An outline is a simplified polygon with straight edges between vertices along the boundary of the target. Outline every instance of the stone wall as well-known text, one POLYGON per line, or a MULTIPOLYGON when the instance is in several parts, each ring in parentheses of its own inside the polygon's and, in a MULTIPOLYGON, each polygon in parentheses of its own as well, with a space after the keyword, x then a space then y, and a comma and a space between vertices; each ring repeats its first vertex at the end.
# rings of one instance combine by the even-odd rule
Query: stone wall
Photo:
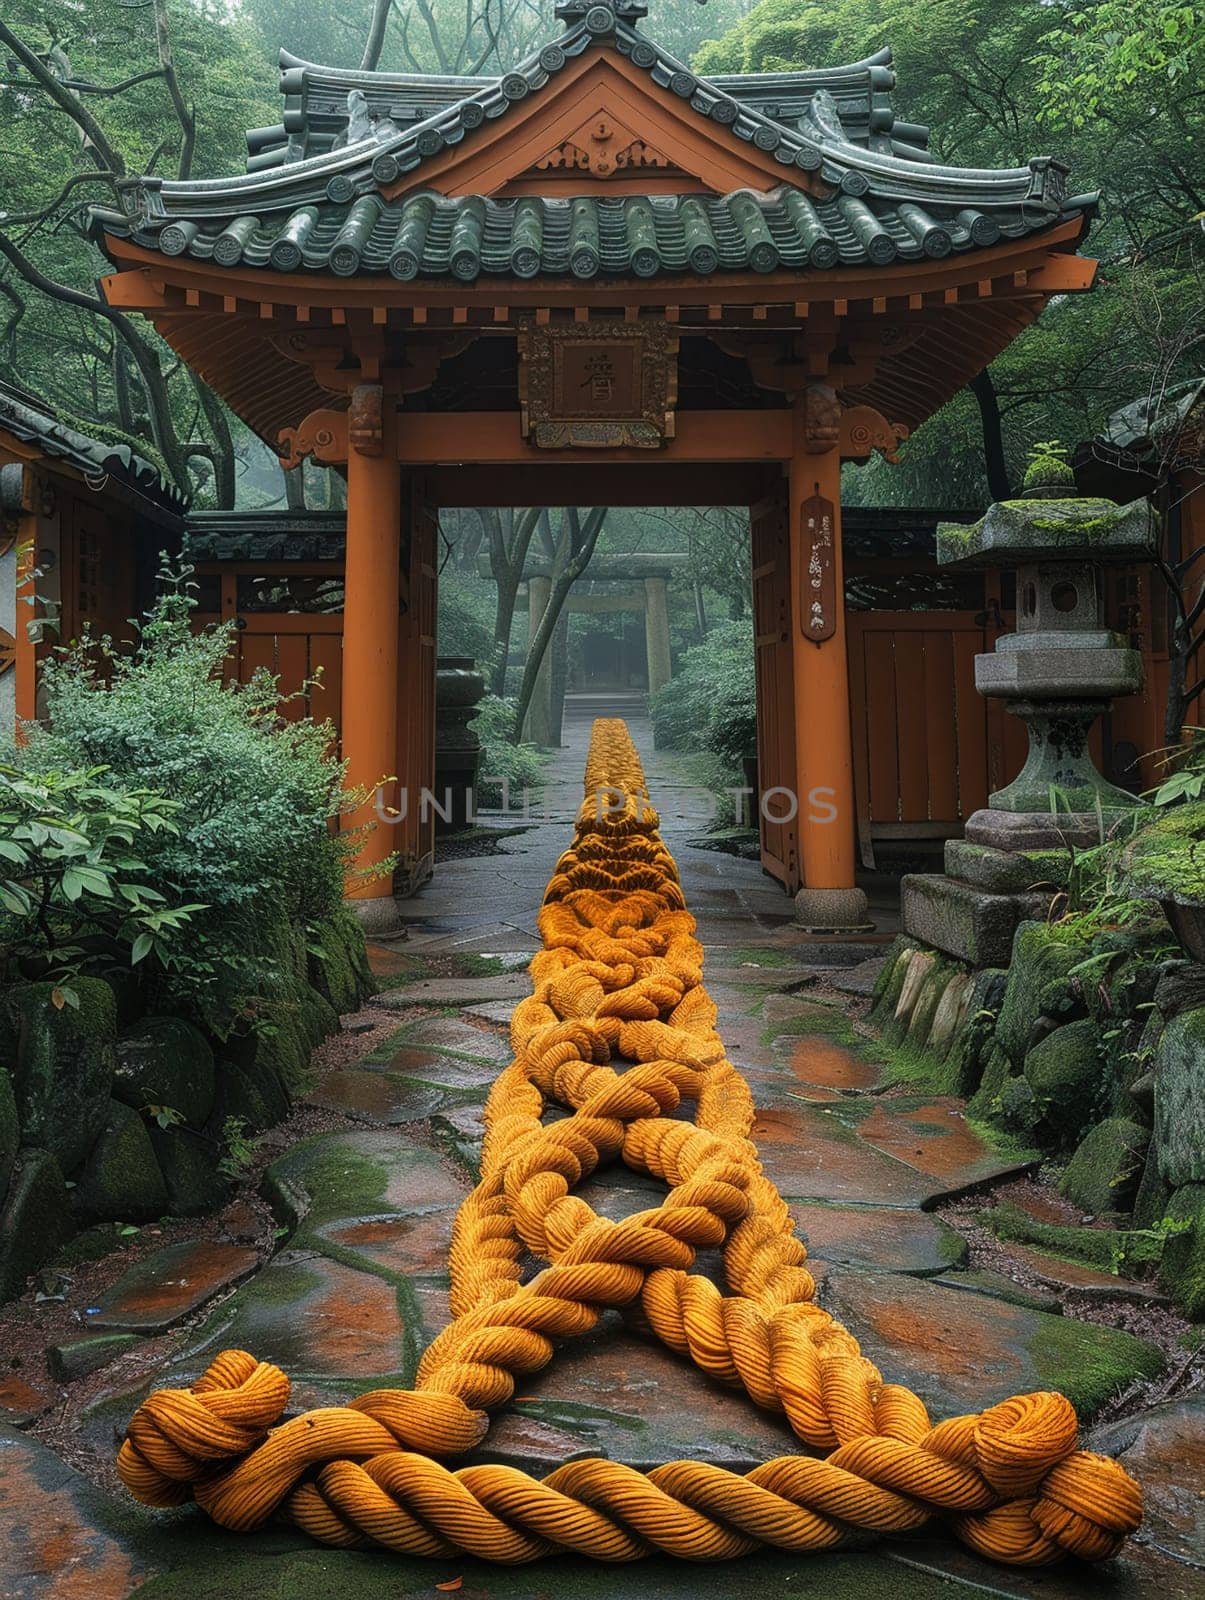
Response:
POLYGON ((1063 939, 1053 924, 1025 921, 1016 930, 1008 967, 974 970, 910 938, 896 940, 876 987, 870 1018, 902 1057, 904 1068, 936 1089, 968 1098, 969 1116, 990 1123, 1061 1164, 1061 1194, 1088 1217, 1109 1217, 1130 1234, 1149 1232, 1157 1247, 1142 1253, 1161 1258, 1159 1285, 1195 1318, 1205 1318, 1205 968, 1186 961, 1159 959, 1148 929, 1103 931, 1088 946, 1063 939))
POLYGON ((25 1281, 77 1231, 98 1223, 143 1221, 204 1212, 224 1201, 231 1181, 219 1170, 231 1118, 248 1134, 260 1132, 286 1116, 303 1084, 312 1049, 338 1026, 339 1014, 357 1009, 374 988, 358 923, 342 911, 320 927, 308 948, 299 937, 282 936, 282 949, 274 951, 257 1029, 219 1041, 178 1016, 129 1016, 122 990, 98 978, 74 979, 67 1004, 51 982, 12 984, 0 1002, 0 1302, 22 1292, 25 1281))

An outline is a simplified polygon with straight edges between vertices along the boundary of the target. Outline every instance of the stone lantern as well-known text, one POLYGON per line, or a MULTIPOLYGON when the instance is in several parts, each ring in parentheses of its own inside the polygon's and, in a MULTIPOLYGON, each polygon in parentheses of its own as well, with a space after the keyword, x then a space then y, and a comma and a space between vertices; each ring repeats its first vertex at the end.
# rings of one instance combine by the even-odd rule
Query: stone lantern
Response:
POLYGON ((1098 843, 1102 832, 1140 803, 1132 794, 1108 782, 1097 769, 1087 748, 1089 730, 1114 697, 1135 692, 1142 684, 1141 656, 1101 621, 1101 579, 1104 566, 1151 560, 1157 551, 1157 520, 1146 499, 1122 507, 1105 500, 1076 498, 1069 466, 1048 455, 1029 468, 1021 498, 995 503, 976 525, 939 525, 936 549, 940 565, 967 570, 1004 567, 1016 570, 1016 629, 975 660, 976 688, 1024 720, 1030 738, 1027 758, 1021 773, 967 820, 964 839, 947 842, 944 876, 916 875, 902 880, 904 930, 925 942, 978 966, 1007 964, 1015 925, 1025 918, 1044 915, 1050 903, 1050 860, 1039 853, 1098 843))
POLYGON ((1142 685, 1141 655, 1102 623, 1101 580, 1105 565, 1131 565, 1155 557, 1158 522, 1146 499, 1122 507, 1105 500, 1074 498, 1070 469, 1062 461, 1046 456, 1030 467, 1021 499, 995 503, 978 524, 938 526, 938 563, 963 570, 1010 566, 1016 570, 1016 631, 998 639, 994 652, 975 657, 976 688, 986 697, 998 698, 1027 725, 1030 749, 1022 772, 967 822, 966 839, 988 845, 1038 848, 1099 841, 1100 812, 1107 824, 1138 803, 1133 795, 1108 782, 1097 770, 1087 747, 1089 729, 1115 697, 1136 692, 1142 685))

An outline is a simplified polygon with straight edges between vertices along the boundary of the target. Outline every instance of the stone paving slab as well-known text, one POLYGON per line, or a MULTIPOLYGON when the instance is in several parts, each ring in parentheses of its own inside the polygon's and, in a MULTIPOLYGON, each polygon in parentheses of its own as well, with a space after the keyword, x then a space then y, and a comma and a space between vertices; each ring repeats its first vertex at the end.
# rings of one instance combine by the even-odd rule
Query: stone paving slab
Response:
POLYGON ((452 1108, 464 1100, 464 1093, 380 1071, 349 1069, 325 1073, 316 1089, 307 1096, 307 1104, 340 1112, 356 1120, 399 1126, 424 1121, 438 1112, 452 1108))
POLYGON ((750 1137, 757 1143, 765 1171, 787 1200, 842 1202, 853 1205, 919 1208, 932 1203, 942 1193, 941 1187, 919 1172, 859 1140, 855 1133, 838 1120, 833 1109, 802 1104, 791 1107, 758 1111, 750 1137))
POLYGON ((467 1006, 493 1001, 507 1000, 514 1004, 531 993, 530 981, 525 971, 478 977, 448 977, 417 979, 380 993, 374 998, 374 1004, 387 1009, 404 1009, 418 1005, 467 1006))
POLYGON ((115 1530, 117 1505, 46 1447, 21 1434, 0 1425, 0 1594, 7 1600, 124 1600, 159 1567, 145 1528, 122 1533, 115 1530))
MULTIPOLYGON (((328 1258, 308 1249, 282 1251, 263 1271, 213 1314, 192 1340, 188 1353, 163 1375, 171 1387, 187 1381, 224 1348, 244 1349, 280 1366, 291 1378, 335 1378, 363 1388, 369 1379, 399 1374, 405 1364, 407 1324, 400 1306, 397 1286, 383 1277, 328 1258)), ((411 1346, 417 1331, 410 1327, 411 1346)))
POLYGON ((966 1121, 964 1102, 954 1097, 894 1096, 872 1100, 844 1101, 834 1114, 855 1121, 858 1139, 943 1185, 946 1194, 953 1194, 1034 1170, 1041 1160, 1039 1152, 1005 1156, 986 1142, 966 1121))
POLYGON ((153 1252, 126 1271, 97 1301, 98 1313, 87 1321, 91 1329, 152 1335, 164 1332, 252 1273, 260 1261, 257 1251, 251 1247, 200 1240, 170 1245, 153 1252))
MULTIPOLYGON (((467 1056, 501 1065, 509 1064, 513 1057, 508 1031, 504 1033, 495 1027, 475 1026, 457 1017, 424 1017, 409 1025, 393 1040, 373 1052, 367 1061, 376 1062, 388 1050, 397 1045, 397 1052, 389 1061, 390 1071, 412 1071, 398 1059, 410 1052, 417 1054, 422 1051, 438 1057, 448 1052, 456 1056, 467 1056)), ((530 994, 530 982, 525 979, 530 994)))
POLYGON ((1080 1298, 1132 1300, 1141 1304, 1168 1303, 1168 1297, 1160 1293, 1155 1284, 1131 1281, 1080 1263, 1059 1258, 1018 1243, 999 1241, 994 1245, 997 1252, 1024 1273, 1038 1278, 1041 1282, 1080 1298))
POLYGON ((47 1385, 33 1383, 16 1373, 8 1373, 0 1377, 0 1423, 16 1428, 26 1428, 39 1418, 57 1398, 47 1385))
POLYGON ((542 1472, 551 1470, 563 1456, 565 1435, 574 1441, 574 1454, 593 1453, 643 1468, 688 1457, 743 1470, 776 1455, 797 1452, 799 1443, 781 1418, 759 1410, 740 1393, 715 1382, 657 1342, 628 1333, 615 1313, 606 1313, 598 1331, 564 1344, 553 1363, 541 1372, 522 1379, 516 1400, 498 1417, 475 1459, 500 1461, 542 1472), (546 1448, 527 1425, 533 1421, 555 1431, 546 1448))
POLYGON ((285 1196, 303 1212, 299 1240, 325 1222, 391 1214, 411 1215, 459 1204, 470 1187, 466 1178, 430 1149, 412 1138, 385 1129, 317 1135, 295 1146, 266 1169, 265 1184, 268 1195, 285 1196))
POLYGON ((930 1276, 948 1271, 967 1258, 966 1242, 944 1223, 927 1212, 800 1204, 790 1206, 811 1255, 820 1257, 831 1266, 848 1265, 896 1273, 930 1276))
POLYGON ((1052 1389, 1066 1393, 1084 1421, 1135 1377, 1150 1377, 1162 1370, 1165 1361, 1156 1347, 1121 1331, 1029 1309, 902 1274, 830 1272, 822 1298, 826 1309, 847 1326, 886 1378, 909 1385, 924 1399, 935 1419, 976 1411, 1018 1393, 1052 1389))
MULTIPOLYGON (((1146 1544, 1205 1573, 1205 1397, 1199 1393, 1186 1399, 1165 1403, 1146 1412, 1096 1429, 1089 1441, 1089 1447, 1119 1458, 1143 1486, 1145 1517, 1141 1538, 1146 1544)), ((1198 1577, 1199 1593, 1205 1593, 1205 1578, 1198 1577)))

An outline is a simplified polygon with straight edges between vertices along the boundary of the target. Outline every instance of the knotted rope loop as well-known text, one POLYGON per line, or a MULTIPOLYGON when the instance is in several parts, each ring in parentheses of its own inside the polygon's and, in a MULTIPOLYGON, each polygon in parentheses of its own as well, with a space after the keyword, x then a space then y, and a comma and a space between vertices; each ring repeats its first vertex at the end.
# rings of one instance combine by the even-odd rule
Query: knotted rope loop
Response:
POLYGON ((544 948, 531 962, 533 993, 512 1012, 513 1062, 498 1075, 486 1101, 481 1181, 458 1210, 449 1255, 453 1319, 423 1353, 414 1390, 380 1390, 282 1422, 289 1382, 278 1369, 237 1351, 222 1354, 190 1390, 157 1391, 137 1411, 118 1459, 119 1474, 139 1500, 167 1507, 192 1497, 222 1526, 251 1530, 279 1509, 316 1539, 339 1548, 370 1545, 437 1558, 463 1553, 508 1564, 566 1551, 621 1562, 660 1552, 695 1560, 725 1559, 760 1548, 828 1550, 855 1534, 898 1534, 939 1520, 980 1553, 1017 1564, 1111 1557, 1142 1520, 1140 1490, 1119 1464, 1078 1449, 1075 1412, 1062 1396, 1039 1392, 933 1425, 918 1395, 884 1380, 850 1333, 814 1302, 815 1285, 786 1203, 765 1174, 750 1136, 755 1114, 749 1086, 726 1058, 702 975, 703 952, 647 795, 638 757, 621 722, 596 723, 573 844, 559 859, 538 920, 544 948), (541 1480, 501 1465, 444 1466, 481 1442, 490 1410, 512 1399, 517 1380, 552 1361, 557 1341, 587 1333, 613 1308, 718 1382, 742 1389, 754 1404, 782 1415, 805 1447, 828 1455, 787 1454, 742 1475, 703 1462, 674 1462, 646 1474, 607 1460, 573 1460, 541 1480), (616 1159, 667 1184, 664 1201, 617 1222, 600 1217, 574 1187, 616 1159), (691 1270, 698 1248, 721 1250, 727 1292, 691 1270), (528 1253, 549 1263, 525 1281, 528 1253), (553 1103, 569 1115, 545 1125, 553 1103))

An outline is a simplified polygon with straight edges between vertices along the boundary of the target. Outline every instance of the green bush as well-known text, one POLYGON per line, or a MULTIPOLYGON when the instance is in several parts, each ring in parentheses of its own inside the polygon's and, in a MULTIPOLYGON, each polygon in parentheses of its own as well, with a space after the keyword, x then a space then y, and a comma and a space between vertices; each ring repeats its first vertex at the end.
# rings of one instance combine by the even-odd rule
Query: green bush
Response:
POLYGON ((35 729, 17 759, 25 774, 106 767, 106 783, 129 792, 150 790, 173 797, 173 825, 138 841, 146 881, 168 906, 200 905, 188 924, 188 960, 160 977, 153 1008, 195 1015, 209 1030, 224 1035, 254 1007, 263 960, 279 927, 303 930, 339 908, 350 835, 339 835, 330 823, 362 798, 342 790, 343 767, 329 757, 330 725, 279 718, 276 680, 264 671, 244 685, 222 681, 231 645, 226 626, 194 633, 190 624, 192 602, 179 581, 151 609, 133 655, 108 659, 99 673, 96 646, 66 650, 44 675, 48 726, 35 729))
POLYGON ((478 806, 497 807, 503 803, 502 779, 507 784, 507 809, 521 809, 524 790, 537 791, 542 783, 544 759, 533 745, 514 742, 513 733, 516 705, 514 700, 487 695, 481 701, 470 725, 480 739, 482 752, 478 773, 476 796, 478 806))
POLYGON ((702 643, 685 652, 674 679, 650 698, 650 708, 656 740, 659 748, 711 753, 719 758, 728 777, 739 778, 742 759, 756 750, 756 700, 754 654, 751 624, 747 619, 715 625, 702 643))
POLYGON ((123 790, 106 781, 105 767, 73 771, 26 772, 0 764, 0 974, 7 978, 50 978, 63 985, 55 991, 61 1004, 79 1004, 67 980, 81 972, 96 976, 151 960, 166 969, 180 967, 179 935, 193 913, 207 909, 201 904, 171 903, 154 885, 146 857, 160 841, 179 836, 178 805, 152 789, 123 790))

